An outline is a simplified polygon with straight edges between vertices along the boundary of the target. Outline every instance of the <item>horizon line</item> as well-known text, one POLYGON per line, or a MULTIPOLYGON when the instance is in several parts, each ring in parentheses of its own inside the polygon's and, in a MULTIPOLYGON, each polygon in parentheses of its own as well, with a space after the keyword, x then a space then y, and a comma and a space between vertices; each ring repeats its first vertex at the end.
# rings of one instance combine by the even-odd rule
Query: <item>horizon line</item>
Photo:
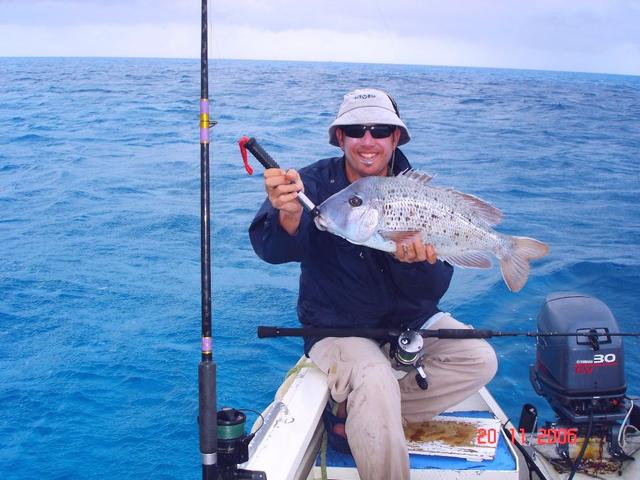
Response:
MULTIPOLYGON (((607 75, 633 77, 640 77, 640 73, 624 73, 596 71, 555 70, 543 68, 466 65, 442 65, 418 63, 413 64, 386 62, 346 61, 322 60, 277 59, 251 58, 232 58, 208 57, 209 62, 222 61, 271 62, 294 63, 307 63, 357 65, 380 65, 438 68, 504 70, 538 72, 598 75, 607 75)), ((13 58, 28 59, 124 59, 131 60, 135 59, 150 60, 186 60, 200 61, 199 57, 172 57, 150 56, 112 56, 98 55, 94 56, 84 55, 1 55, 0 59, 9 59, 13 58)))

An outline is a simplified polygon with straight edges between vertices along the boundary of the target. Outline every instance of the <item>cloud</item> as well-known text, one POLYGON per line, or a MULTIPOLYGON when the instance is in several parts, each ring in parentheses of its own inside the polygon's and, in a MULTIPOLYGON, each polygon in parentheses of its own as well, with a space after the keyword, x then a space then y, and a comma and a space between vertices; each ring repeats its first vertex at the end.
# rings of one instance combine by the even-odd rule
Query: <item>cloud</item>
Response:
POLYGON ((224 58, 316 59, 320 60, 508 67, 640 74, 640 9, 638 2, 587 0, 543 0, 532 2, 505 0, 468 1, 398 0, 392 3, 373 0, 353 0, 349 2, 330 0, 308 0, 304 2, 237 0, 232 6, 226 2, 215 2, 213 9, 213 23, 218 54, 224 58))
POLYGON ((182 58, 197 57, 199 50, 199 26, 176 23, 150 24, 124 25, 109 24, 85 26, 27 27, 19 25, 0 25, 0 37, 4 40, 0 46, 0 56, 73 56, 144 57, 182 58))
MULTIPOLYGON (((209 5, 212 42, 210 53, 213 58, 234 58, 404 63, 550 69, 640 74, 640 2, 627 0, 540 0, 533 2, 502 0, 469 1, 457 0, 397 0, 393 2, 378 0, 268 0, 216 0, 209 5)), ((34 0, 29 2, 0 0, 0 55, 53 55, 195 57, 199 56, 199 2, 192 0, 112 0, 108 2, 93 0, 34 0)))
POLYGON ((211 58, 223 58, 291 60, 352 61, 379 63, 418 64, 540 69, 574 71, 609 72, 640 74, 640 50, 637 44, 623 42, 609 47, 585 51, 554 49, 533 45, 529 47, 508 43, 497 48, 495 43, 434 36, 400 36, 394 33, 360 32, 347 33, 328 30, 285 30, 276 32, 245 27, 231 27, 221 26, 214 29, 210 51, 211 58))

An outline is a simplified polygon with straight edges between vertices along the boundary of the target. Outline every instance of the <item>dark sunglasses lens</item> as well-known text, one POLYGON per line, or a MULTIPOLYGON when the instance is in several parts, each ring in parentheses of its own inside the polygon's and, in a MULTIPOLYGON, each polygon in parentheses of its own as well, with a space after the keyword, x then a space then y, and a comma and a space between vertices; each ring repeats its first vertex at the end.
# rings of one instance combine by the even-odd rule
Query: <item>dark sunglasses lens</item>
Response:
POLYGON ((361 138, 365 135, 366 127, 358 125, 346 125, 348 126, 343 126, 342 129, 344 133, 347 137, 356 138, 361 138))
POLYGON ((370 128, 370 130, 372 137, 377 139, 386 138, 390 136, 393 132, 395 130, 395 126, 383 125, 375 126, 370 128))
POLYGON ((356 138, 362 138, 367 130, 371 133, 372 137, 376 139, 386 138, 390 136, 394 131, 396 127, 389 125, 375 125, 371 126, 357 125, 348 125, 342 127, 343 132, 347 137, 356 138))

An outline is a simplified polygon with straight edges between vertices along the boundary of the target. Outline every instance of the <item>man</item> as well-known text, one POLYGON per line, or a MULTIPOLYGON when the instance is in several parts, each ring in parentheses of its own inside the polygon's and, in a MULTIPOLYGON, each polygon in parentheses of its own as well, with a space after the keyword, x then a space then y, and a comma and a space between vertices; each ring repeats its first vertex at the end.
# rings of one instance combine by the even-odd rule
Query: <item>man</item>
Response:
MULTIPOLYGON (((410 135, 392 99, 379 89, 360 89, 346 94, 329 132, 330 143, 341 148, 344 156, 321 160, 300 170, 267 169, 264 175, 267 198, 250 226, 250 236, 255 252, 269 263, 302 262, 297 315, 304 325, 318 327, 399 328, 470 328, 438 309, 438 302, 449 286, 453 267, 437 259, 434 248, 417 240, 407 245, 398 245, 394 255, 355 244, 316 228, 309 212, 304 211, 297 199, 297 192, 302 191, 317 205, 361 177, 394 175, 410 167, 408 160, 397 147, 408 142, 410 135)), ((426 421, 477 391, 494 376, 497 364, 494 351, 484 339, 450 340, 425 339, 425 369, 429 384, 427 391, 419 387, 413 374, 401 376, 377 341, 359 337, 337 338, 305 337, 305 352, 322 371, 327 372, 331 395, 346 418, 344 429, 336 428, 334 432, 345 433, 362 480, 409 479, 409 463, 402 423, 426 421)))

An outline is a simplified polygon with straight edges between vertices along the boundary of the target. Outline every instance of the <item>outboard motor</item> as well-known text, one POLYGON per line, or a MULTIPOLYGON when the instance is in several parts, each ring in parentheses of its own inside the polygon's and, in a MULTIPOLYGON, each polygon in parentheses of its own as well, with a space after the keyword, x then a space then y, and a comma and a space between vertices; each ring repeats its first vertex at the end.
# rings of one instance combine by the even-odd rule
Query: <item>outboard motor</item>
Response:
POLYGON ((608 335, 608 333, 620 333, 617 321, 607 306, 601 300, 581 294, 571 293, 553 293, 548 296, 538 316, 538 333, 567 333, 584 335, 537 337, 536 365, 530 367, 530 378, 536 393, 545 397, 559 417, 575 423, 586 423, 592 413, 594 422, 622 420, 626 413, 624 398, 626 390, 622 337, 608 335))
POLYGON ((547 296, 538 316, 538 333, 558 333, 562 335, 537 337, 536 364, 530 366, 530 380, 537 394, 545 397, 558 416, 557 425, 607 437, 612 456, 622 459, 626 457, 617 440, 620 427, 619 421, 623 421, 629 408, 625 400, 626 388, 622 337, 608 335, 619 332, 617 321, 607 306, 598 299, 580 293, 554 293, 547 296))

